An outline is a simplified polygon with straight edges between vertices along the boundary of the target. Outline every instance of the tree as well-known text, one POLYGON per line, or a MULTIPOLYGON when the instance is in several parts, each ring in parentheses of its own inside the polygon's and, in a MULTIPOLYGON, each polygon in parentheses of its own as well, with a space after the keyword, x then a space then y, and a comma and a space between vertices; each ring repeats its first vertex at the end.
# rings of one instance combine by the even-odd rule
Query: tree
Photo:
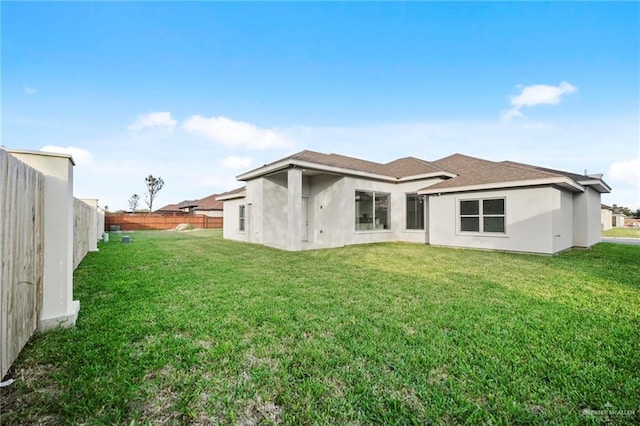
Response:
POLYGON ((145 201, 149 208, 149 213, 153 212, 152 205, 153 207, 153 202, 156 197, 158 192, 163 188, 164 182, 161 177, 156 178, 152 175, 150 175, 144 179, 148 190, 148 194, 145 194, 145 201))
POLYGON ((133 194, 128 201, 129 207, 132 212, 135 213, 138 207, 139 202, 140 200, 140 196, 137 194, 133 194))
POLYGON ((634 216, 634 212, 630 209, 628 207, 620 206, 616 205, 618 204, 614 204, 613 203, 612 208, 613 213, 618 214, 624 214, 624 215, 629 217, 634 216))

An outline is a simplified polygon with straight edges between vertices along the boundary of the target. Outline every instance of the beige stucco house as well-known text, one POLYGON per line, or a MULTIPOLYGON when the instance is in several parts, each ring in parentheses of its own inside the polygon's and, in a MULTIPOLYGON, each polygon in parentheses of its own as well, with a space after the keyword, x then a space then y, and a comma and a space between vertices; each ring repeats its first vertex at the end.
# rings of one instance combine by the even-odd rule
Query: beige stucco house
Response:
POLYGON ((601 230, 605 231, 608 230, 612 229, 613 213, 612 209, 609 205, 602 204, 601 207, 601 230))
POLYGON ((352 244, 398 241, 425 243, 436 245, 552 254, 574 247, 589 247, 600 241, 600 194, 611 191, 600 175, 582 175, 507 161, 494 162, 457 154, 431 162, 411 157, 402 158, 383 164, 335 154, 303 151, 237 176, 247 186, 216 197, 224 203, 224 238, 255 243, 293 251, 344 246, 352 244))

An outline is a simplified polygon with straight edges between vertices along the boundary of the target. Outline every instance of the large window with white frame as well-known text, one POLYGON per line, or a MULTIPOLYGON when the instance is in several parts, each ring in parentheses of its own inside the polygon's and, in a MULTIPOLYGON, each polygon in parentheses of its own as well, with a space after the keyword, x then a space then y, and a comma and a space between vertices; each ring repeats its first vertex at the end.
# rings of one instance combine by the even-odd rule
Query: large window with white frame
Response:
POLYGON ((239 208, 238 228, 240 232, 244 232, 245 230, 245 205, 240 205, 239 208))
POLYGON ((491 198, 489 199, 471 199, 459 200, 459 227, 460 231, 465 232, 493 233, 505 233, 505 198, 491 198))
POLYGON ((412 194, 406 194, 406 230, 425 230, 425 195, 412 194))
POLYGON ((390 194, 371 191, 355 191, 355 231, 376 230, 387 230, 391 229, 390 218, 390 194))

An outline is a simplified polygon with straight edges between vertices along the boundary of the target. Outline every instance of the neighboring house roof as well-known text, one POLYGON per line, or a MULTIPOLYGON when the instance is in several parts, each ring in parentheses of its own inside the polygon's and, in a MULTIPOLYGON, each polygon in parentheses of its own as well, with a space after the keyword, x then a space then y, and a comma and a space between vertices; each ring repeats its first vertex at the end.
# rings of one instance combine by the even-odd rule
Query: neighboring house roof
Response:
POLYGON ((182 211, 178 206, 177 204, 169 204, 167 205, 162 207, 154 211, 157 212, 182 212, 182 211))
POLYGON ((223 210, 223 202, 216 199, 219 194, 212 194, 212 195, 205 197, 201 199, 196 202, 197 204, 194 210, 199 211, 220 210, 223 210))
POLYGON ((190 208, 195 207, 198 205, 198 200, 186 200, 177 204, 177 207, 182 209, 186 208, 190 208))
POLYGON ((216 199, 220 201, 228 200, 238 198, 242 198, 246 196, 246 187, 242 187, 217 195, 216 199))
POLYGON ((601 204, 601 209, 613 210, 612 209, 612 207, 604 204, 601 204))

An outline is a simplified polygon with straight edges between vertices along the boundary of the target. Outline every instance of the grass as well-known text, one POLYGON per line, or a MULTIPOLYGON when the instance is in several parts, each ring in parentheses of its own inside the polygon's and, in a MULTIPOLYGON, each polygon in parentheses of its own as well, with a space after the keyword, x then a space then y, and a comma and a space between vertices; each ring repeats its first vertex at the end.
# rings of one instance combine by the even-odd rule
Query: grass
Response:
POLYGON ((9 373, 18 381, 3 390, 0 423, 107 424, 466 424, 489 423, 561 424, 634 423, 640 421, 640 342, 640 247, 606 244, 553 257, 441 248, 415 244, 378 244, 296 253, 222 240, 219 232, 201 231, 188 233, 136 232, 130 245, 118 243, 116 235, 84 260, 75 274, 75 296, 82 305, 76 328, 35 335, 9 373))
POLYGON ((607 237, 612 237, 635 238, 640 238, 640 228, 616 227, 618 228, 613 228, 609 230, 602 231, 602 236, 607 237))

